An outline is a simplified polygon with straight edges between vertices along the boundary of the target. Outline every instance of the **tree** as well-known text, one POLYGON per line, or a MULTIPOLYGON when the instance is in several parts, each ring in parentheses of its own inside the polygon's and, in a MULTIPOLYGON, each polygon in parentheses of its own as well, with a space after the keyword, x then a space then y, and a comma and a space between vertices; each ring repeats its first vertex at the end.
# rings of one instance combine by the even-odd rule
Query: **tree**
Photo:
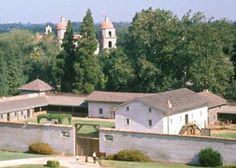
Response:
POLYGON ((102 88, 104 84, 103 79, 104 78, 100 67, 99 64, 97 56, 94 54, 97 48, 97 42, 95 33, 93 20, 92 15, 90 10, 87 10, 86 14, 81 25, 80 33, 81 37, 77 42, 76 59, 74 66, 75 74, 75 80, 73 84, 73 92, 85 93, 89 93, 93 91, 96 88, 102 88))
POLYGON ((74 35, 72 26, 70 20, 67 25, 67 29, 65 33, 62 46, 62 50, 58 56, 57 57, 57 67, 56 72, 58 79, 58 83, 60 83, 61 87, 61 91, 66 92, 71 92, 73 89, 73 85, 72 85, 75 79, 74 65, 76 57, 76 48, 74 39, 74 35))
POLYGON ((133 69, 130 62, 125 54, 120 48, 115 48, 117 49, 112 49, 108 51, 104 51, 100 56, 100 64, 101 64, 103 68, 103 72, 106 80, 105 88, 106 90, 115 91, 129 91, 129 84, 132 79, 134 75, 133 73, 133 69))
POLYGON ((146 92, 155 92, 168 90, 183 87, 191 87, 195 91, 200 91, 207 88, 216 93, 223 95, 225 94, 234 73, 230 56, 232 48, 233 36, 230 24, 224 20, 218 20, 206 19, 204 15, 200 12, 193 14, 189 12, 181 19, 174 15, 169 11, 162 10, 158 9, 154 10, 150 9, 141 12, 136 14, 133 20, 126 36, 126 40, 123 47, 125 52, 131 61, 135 72, 134 80, 132 81, 133 91, 146 92), (187 83, 192 85, 191 86, 187 86, 187 83))
POLYGON ((1 75, 0 82, 0 96, 4 96, 8 95, 8 90, 9 90, 7 78, 8 74, 7 76, 7 70, 6 61, 5 61, 3 53, 2 53, 0 49, 0 77, 1 75))

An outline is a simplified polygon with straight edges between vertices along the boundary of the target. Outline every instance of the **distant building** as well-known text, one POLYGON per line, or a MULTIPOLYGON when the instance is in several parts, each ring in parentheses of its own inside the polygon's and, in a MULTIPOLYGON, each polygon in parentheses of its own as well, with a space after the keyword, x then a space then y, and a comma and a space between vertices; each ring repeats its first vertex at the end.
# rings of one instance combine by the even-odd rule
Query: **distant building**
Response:
POLYGON ((38 93, 47 92, 52 91, 50 90, 54 90, 53 89, 50 85, 39 79, 37 79, 20 87, 18 89, 20 92, 20 94, 38 93))
POLYGON ((52 28, 49 24, 45 29, 45 35, 48 35, 52 33, 52 28))
POLYGON ((110 22, 108 17, 105 17, 105 20, 102 22, 101 27, 101 40, 100 38, 101 44, 100 43, 101 49, 117 48, 116 47, 116 42, 117 40, 116 31, 112 23, 113 22, 110 22))
POLYGON ((138 93, 118 92, 113 92, 99 91, 95 91, 90 94, 90 95, 86 97, 85 101, 88 103, 88 116, 92 118, 101 118, 114 119, 115 117, 115 115, 114 108, 119 105, 130 100, 135 98, 140 97, 147 95, 151 95, 149 94, 142 93, 138 93))

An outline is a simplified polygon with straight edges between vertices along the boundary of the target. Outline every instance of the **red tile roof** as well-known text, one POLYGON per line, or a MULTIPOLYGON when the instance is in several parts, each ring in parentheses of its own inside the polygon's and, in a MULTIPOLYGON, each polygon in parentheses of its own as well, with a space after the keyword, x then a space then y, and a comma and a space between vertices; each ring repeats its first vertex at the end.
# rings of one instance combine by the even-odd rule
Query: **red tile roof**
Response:
POLYGON ((85 101, 100 102, 108 102, 119 103, 123 103, 129 100, 140 97, 148 95, 152 95, 151 94, 141 93, 136 93, 120 92, 114 92, 98 91, 93 91, 85 100, 85 101))
POLYGON ((41 80, 37 79, 29 83, 18 88, 18 90, 25 91, 37 91, 41 92, 45 91, 49 91, 53 89, 50 85, 41 80))

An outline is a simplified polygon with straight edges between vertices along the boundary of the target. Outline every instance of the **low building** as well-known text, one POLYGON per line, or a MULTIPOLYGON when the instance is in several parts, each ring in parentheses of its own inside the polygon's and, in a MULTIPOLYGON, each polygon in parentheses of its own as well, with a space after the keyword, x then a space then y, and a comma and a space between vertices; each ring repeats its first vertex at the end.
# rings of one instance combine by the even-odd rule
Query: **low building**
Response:
POLYGON ((130 131, 141 132, 173 134, 179 134, 181 129, 184 125, 193 124, 197 125, 200 129, 206 127, 207 125, 208 114, 207 101, 198 94, 188 89, 184 88, 171 91, 163 92, 155 94, 138 97, 128 101, 116 107, 115 112, 115 129, 120 130, 126 130, 130 131))
POLYGON ((115 107, 123 103, 135 98, 141 97, 147 95, 151 95, 149 94, 141 93, 137 93, 117 92, 111 92, 99 91, 95 91, 91 93, 85 100, 88 104, 88 116, 92 118, 101 118, 114 119, 115 117, 114 107, 115 107))
POLYGON ((37 79, 20 87, 18 89, 20 92, 20 94, 25 94, 36 93, 49 92, 53 90, 53 86, 52 88, 50 85, 43 81, 39 79, 37 79))
MULTIPOLYGON (((224 113, 225 110, 230 109, 227 104, 227 100, 215 94, 214 94, 208 90, 204 90, 204 91, 198 93, 199 95, 203 97, 207 100, 208 110, 208 124, 211 125, 217 124, 219 121, 219 113, 224 113)), ((235 111, 236 113, 236 109, 235 107, 235 111)), ((231 110, 232 112, 232 107, 231 110)))

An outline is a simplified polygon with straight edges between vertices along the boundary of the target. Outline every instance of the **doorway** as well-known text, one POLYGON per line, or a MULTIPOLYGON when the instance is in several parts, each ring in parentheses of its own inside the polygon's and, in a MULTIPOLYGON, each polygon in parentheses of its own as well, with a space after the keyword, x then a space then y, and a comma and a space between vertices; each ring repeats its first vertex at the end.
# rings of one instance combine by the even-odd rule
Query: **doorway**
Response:
POLYGON ((188 115, 187 113, 185 116, 185 125, 188 125, 189 122, 188 115))

